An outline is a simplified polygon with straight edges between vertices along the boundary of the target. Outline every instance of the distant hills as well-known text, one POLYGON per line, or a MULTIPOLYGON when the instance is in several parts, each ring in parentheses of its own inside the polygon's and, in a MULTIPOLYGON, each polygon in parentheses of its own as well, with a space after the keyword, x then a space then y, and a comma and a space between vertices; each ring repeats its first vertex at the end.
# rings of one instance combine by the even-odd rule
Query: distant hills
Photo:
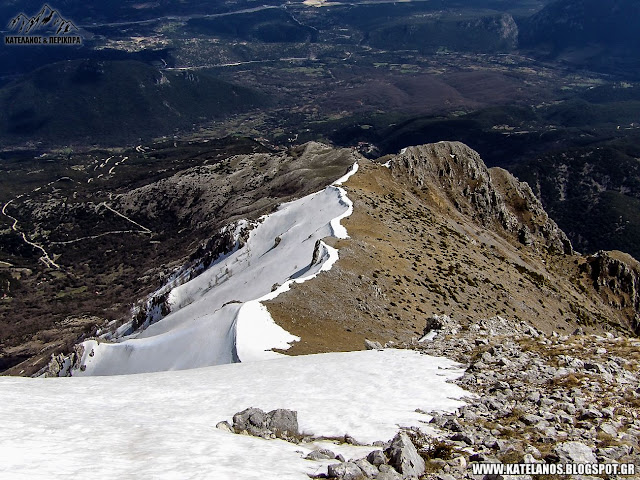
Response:
POLYGON ((414 19, 386 22, 366 34, 370 45, 379 48, 402 49, 415 49, 423 53, 431 53, 450 50, 468 52, 480 52, 487 53, 512 51, 517 45, 518 29, 512 16, 508 14, 502 14, 460 19, 456 16, 446 15, 414 19))
POLYGON ((289 13, 279 8, 264 8, 264 9, 241 14, 215 17, 195 18, 188 21, 187 29, 194 32, 218 37, 273 43, 281 42, 286 43, 316 41, 318 32, 313 28, 301 24, 289 13))
POLYGON ((265 99, 257 92, 222 81, 205 74, 188 71, 162 71, 141 62, 127 61, 74 60, 47 65, 0 90, 0 136, 4 143, 15 143, 30 140, 59 144, 68 142, 81 141, 98 144, 110 144, 163 135, 201 123, 262 105, 265 99))
POLYGON ((592 68, 614 72, 622 71, 640 77, 640 37, 636 34, 640 28, 640 3, 635 0, 558 0, 551 3, 534 15, 520 22, 519 42, 521 47, 535 49, 539 54, 543 52, 550 56, 561 59, 573 64, 588 65, 592 68))
POLYGON ((545 208, 567 234, 578 251, 589 252, 608 249, 622 250, 636 257, 640 257, 640 168, 640 149, 639 145, 640 135, 636 134, 628 138, 599 143, 588 146, 547 153, 520 165, 513 166, 513 170, 520 179, 528 182, 542 201, 545 208))

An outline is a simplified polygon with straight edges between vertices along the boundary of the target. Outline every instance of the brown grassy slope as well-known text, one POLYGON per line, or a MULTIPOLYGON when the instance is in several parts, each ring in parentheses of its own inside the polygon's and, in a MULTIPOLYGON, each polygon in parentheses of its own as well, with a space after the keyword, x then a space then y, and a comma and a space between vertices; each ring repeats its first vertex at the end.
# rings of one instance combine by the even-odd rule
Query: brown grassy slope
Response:
MULTIPOLYGON (((588 276, 580 272, 579 266, 586 259, 576 254, 565 255, 547 247, 542 236, 545 214, 525 212, 522 204, 508 207, 532 227, 534 242, 529 247, 518 242, 517 227, 506 230, 491 219, 481 218, 463 204, 467 201, 437 178, 426 176, 419 188, 396 170, 362 160, 360 170, 345 186, 354 205, 354 213, 343 222, 351 238, 330 242, 339 249, 340 259, 332 269, 267 303, 268 308, 277 323, 302 339, 287 352, 301 354, 363 348, 363 339, 406 342, 422 334, 427 316, 445 313, 467 325, 480 318, 500 315, 525 321, 545 331, 571 332, 580 325, 587 331, 620 328, 628 323, 620 312, 605 305, 593 288, 588 276)), ((513 178, 503 171, 492 172, 491 177, 496 177, 495 189, 511 202, 515 199, 513 178)))

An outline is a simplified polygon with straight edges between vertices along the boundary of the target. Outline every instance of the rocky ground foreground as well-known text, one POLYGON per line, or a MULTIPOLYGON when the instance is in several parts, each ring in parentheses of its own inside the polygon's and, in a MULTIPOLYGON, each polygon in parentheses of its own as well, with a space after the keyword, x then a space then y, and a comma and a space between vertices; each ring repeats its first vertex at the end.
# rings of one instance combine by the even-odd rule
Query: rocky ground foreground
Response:
MULTIPOLYGON (((428 459, 427 468, 434 471, 424 478, 472 478, 465 467, 472 461, 515 463, 545 462, 550 463, 630 463, 640 466, 640 391, 637 372, 640 359, 640 340, 626 337, 587 335, 578 330, 571 335, 544 335, 531 326, 496 317, 467 326, 457 324, 447 317, 432 317, 427 328, 438 332, 432 342, 424 342, 418 347, 428 353, 451 357, 469 366, 457 383, 478 396, 453 414, 435 414, 431 422, 442 430, 442 440, 437 449, 428 448, 425 453, 428 459)), ((565 478, 592 478, 585 476, 566 476, 565 478)))

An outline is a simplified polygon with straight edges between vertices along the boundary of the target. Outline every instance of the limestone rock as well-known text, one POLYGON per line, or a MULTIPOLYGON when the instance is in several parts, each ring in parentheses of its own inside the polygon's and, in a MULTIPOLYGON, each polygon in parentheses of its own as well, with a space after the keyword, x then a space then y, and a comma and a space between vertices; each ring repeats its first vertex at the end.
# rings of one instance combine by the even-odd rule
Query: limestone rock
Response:
POLYGON ((426 466, 424 461, 417 451, 408 435, 404 432, 400 432, 393 439, 390 446, 385 452, 389 458, 389 464, 393 466, 405 478, 420 477, 425 471, 426 466))
POLYGON ((335 453, 330 450, 326 449, 315 449, 308 454, 304 459, 313 460, 331 460, 336 458, 335 453))
POLYGON ((367 458, 368 462, 377 467, 378 467, 387 463, 387 459, 383 451, 381 450, 374 450, 368 454, 366 458, 367 458))
POLYGON ((392 467, 388 465, 381 465, 379 468, 380 472, 376 478, 376 480, 402 480, 403 477, 392 467))
POLYGON ((295 411, 284 409, 276 409, 276 410, 269 412, 267 416, 268 420, 268 428, 274 433, 277 438, 281 438, 287 440, 295 439, 299 434, 299 429, 297 417, 297 412, 295 411))
POLYGON ((591 448, 584 444, 576 441, 567 441, 569 442, 564 442, 557 445, 554 450, 558 456, 561 463, 597 463, 597 458, 593 453, 591 448))
POLYGON ((233 418, 233 430, 237 433, 243 433, 264 438, 280 438, 289 441, 295 442, 299 441, 300 435, 297 418, 297 412, 284 409, 277 409, 266 413, 262 410, 258 408, 248 408, 243 411, 235 414, 233 418))
POLYGON ((343 463, 333 464, 328 466, 328 476, 331 478, 337 478, 343 480, 362 480, 364 477, 363 473, 360 469, 355 463, 351 462, 345 462, 343 463))
POLYGON ((381 344, 380 343, 376 341, 372 341, 365 339, 364 343, 367 350, 380 350, 383 348, 381 344))
POLYGON ((632 308, 636 313, 631 323, 631 327, 636 334, 640 334, 640 291, 640 263, 629 255, 616 251, 600 251, 593 255, 588 257, 584 270, 588 272, 593 280, 596 288, 603 297, 614 307, 619 309, 632 308))
POLYGON ((266 413, 262 410, 258 408, 248 408, 233 415, 233 428, 237 433, 241 433, 245 432, 251 435, 264 437, 267 430, 267 420, 266 413))
POLYGON ((366 476, 370 478, 374 478, 379 474, 379 470, 366 459, 359 459, 354 462, 360 469, 364 474, 366 476))
POLYGON ((216 425, 217 430, 218 429, 232 433, 234 433, 234 431, 231 425, 226 421, 222 421, 217 424, 216 425))

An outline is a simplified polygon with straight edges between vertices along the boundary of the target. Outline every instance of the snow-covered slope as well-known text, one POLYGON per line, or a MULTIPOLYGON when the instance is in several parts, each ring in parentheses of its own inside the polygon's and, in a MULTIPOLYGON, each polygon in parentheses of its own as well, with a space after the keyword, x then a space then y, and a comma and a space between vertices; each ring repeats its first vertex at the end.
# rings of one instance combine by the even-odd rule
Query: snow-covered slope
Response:
MULTIPOLYGON (((467 392, 446 381, 461 375, 463 370, 451 360, 429 356, 406 350, 383 350, 286 357, 265 361, 225 365, 181 371, 106 377, 37 379, 0 377, 0 479, 17 480, 84 478, 98 479, 173 478, 231 480, 268 479, 288 480, 309 478, 305 474, 326 472, 326 464, 302 459, 315 446, 311 444, 294 445, 280 440, 268 440, 225 432, 214 427, 219 421, 230 420, 234 413, 252 406, 264 409, 287 408, 297 411, 301 431, 319 436, 340 436, 348 433, 361 442, 385 441, 393 437, 399 426, 424 425, 431 417, 415 411, 453 410, 462 404, 458 399, 467 392)), ((375 447, 360 448, 358 456, 364 456, 375 447)), ((358 454, 351 448, 343 454, 348 458, 358 454)), ((333 450, 343 453, 342 447, 330 445, 333 450)))
POLYGON ((74 375, 112 375, 183 369, 271 358, 278 356, 271 348, 286 349, 290 343, 299 339, 275 324, 267 310, 260 302, 274 297, 289 288, 290 283, 304 281, 331 267, 337 258, 337 252, 322 242, 322 238, 329 236, 346 237, 346 230, 338 222, 351 212, 352 206, 343 189, 337 186, 357 170, 356 164, 349 174, 323 190, 283 205, 274 213, 261 218, 258 224, 252 231, 244 247, 223 258, 198 277, 172 290, 169 297, 171 313, 136 336, 117 343, 100 342, 95 340, 85 341, 81 370, 73 371, 74 375))

